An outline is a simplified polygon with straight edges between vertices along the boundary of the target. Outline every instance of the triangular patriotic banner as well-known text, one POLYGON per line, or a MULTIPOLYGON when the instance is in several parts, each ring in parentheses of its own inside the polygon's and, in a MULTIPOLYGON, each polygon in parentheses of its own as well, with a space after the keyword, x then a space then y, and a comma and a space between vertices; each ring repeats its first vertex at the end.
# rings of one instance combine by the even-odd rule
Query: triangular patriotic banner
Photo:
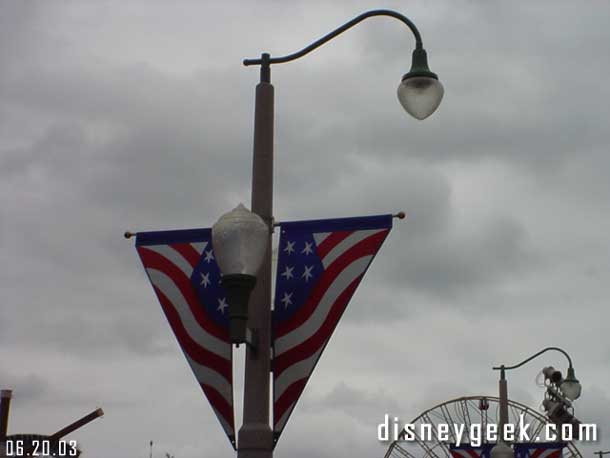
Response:
POLYGON ((273 364, 274 406, 274 435, 276 444, 321 355, 358 285, 392 227, 392 215, 375 216, 281 223, 273 319, 273 334, 274 356, 273 364))
POLYGON ((531 442, 523 443, 517 443, 513 445, 515 454, 515 458, 562 458, 563 453, 563 449, 568 444, 564 442, 531 442))
POLYGON ((234 449, 235 437, 232 366, 232 346, 229 340, 228 308, 224 290, 220 285, 220 272, 214 257, 211 240, 211 229, 192 229, 171 231, 141 232, 137 234, 136 247, 147 274, 169 323, 197 380, 211 405, 234 449))
POLYGON ((495 443, 485 443, 478 447, 474 447, 470 445, 464 445, 456 446, 452 444, 450 446, 450 453, 452 458, 490 458, 491 449, 495 446, 495 443))
MULTIPOLYGON (((525 442, 512 444, 515 458, 562 458, 562 450, 567 444, 563 442, 525 442)), ((478 447, 467 445, 456 446, 450 445, 450 451, 452 458, 490 458, 492 449, 497 444, 493 443, 485 443, 478 447)))

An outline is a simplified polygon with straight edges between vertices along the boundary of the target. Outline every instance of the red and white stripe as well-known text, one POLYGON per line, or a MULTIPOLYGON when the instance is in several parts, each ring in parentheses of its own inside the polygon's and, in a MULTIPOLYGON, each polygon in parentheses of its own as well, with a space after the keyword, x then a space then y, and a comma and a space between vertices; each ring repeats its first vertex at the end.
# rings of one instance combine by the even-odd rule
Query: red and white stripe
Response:
POLYGON ((305 386, 347 305, 371 262, 389 232, 389 229, 374 230, 347 231, 313 234, 317 253, 325 270, 312 290, 306 303, 289 319, 274 328, 274 432, 281 433, 305 386))
POLYGON ((453 458, 480 458, 481 456, 481 452, 482 452, 480 448, 470 448, 468 449, 451 449, 450 452, 453 458))
POLYGON ((217 325, 206 313, 195 294, 190 278, 208 242, 165 245, 144 245, 137 248, 148 276, 170 325, 196 378, 215 412, 225 432, 232 440, 235 436, 234 425, 232 376, 232 353, 228 330, 217 325))
POLYGON ((529 451, 529 458, 560 458, 562 455, 562 448, 537 448, 529 451))

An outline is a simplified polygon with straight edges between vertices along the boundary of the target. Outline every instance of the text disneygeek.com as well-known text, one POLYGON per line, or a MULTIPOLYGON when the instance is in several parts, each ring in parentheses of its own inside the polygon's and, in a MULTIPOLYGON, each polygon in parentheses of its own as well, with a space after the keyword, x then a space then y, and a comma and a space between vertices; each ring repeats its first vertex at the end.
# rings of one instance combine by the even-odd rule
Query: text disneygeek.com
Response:
MULTIPOLYGON (((390 421, 390 416, 386 413, 383 423, 378 424, 377 437, 379 441, 397 440, 412 441, 437 441, 451 443, 458 447, 464 443, 477 448, 485 442, 493 442, 497 441, 499 433, 497 424, 489 423, 484 425, 475 423, 469 425, 440 423, 436 424, 405 424, 401 427, 397 417, 390 421)), ((504 424, 504 439, 509 442, 549 442, 578 440, 583 441, 597 441, 597 424, 581 424, 577 425, 567 424, 557 425, 548 423, 534 436, 530 424, 525 422, 524 414, 520 414, 518 424, 510 423, 504 424)))

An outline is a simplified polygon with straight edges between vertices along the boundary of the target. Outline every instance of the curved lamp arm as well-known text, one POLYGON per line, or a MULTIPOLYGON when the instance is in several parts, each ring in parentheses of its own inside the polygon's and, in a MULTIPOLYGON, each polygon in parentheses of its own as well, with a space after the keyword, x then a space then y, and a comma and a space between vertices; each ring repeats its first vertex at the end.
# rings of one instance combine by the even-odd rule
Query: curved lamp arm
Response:
POLYGON ((261 65, 261 81, 269 82, 270 78, 270 64, 290 62, 304 56, 357 24, 370 17, 377 16, 388 16, 397 19, 405 24, 412 32, 415 37, 416 43, 416 50, 423 50, 423 45, 420 33, 414 23, 404 15, 392 10, 378 9, 365 12, 346 23, 297 52, 280 57, 272 57, 267 53, 263 53, 259 59, 246 59, 242 61, 245 66, 257 65, 261 65))
POLYGON ((271 64, 290 62, 306 55, 367 18, 375 16, 386 16, 394 18, 406 25, 415 37, 416 45, 411 57, 411 68, 402 78, 397 91, 398 98, 404 109, 416 119, 423 120, 432 114, 438 107, 443 97, 444 91, 442 84, 438 80, 438 76, 429 69, 427 58, 427 54, 423 46, 421 35, 413 22, 403 15, 393 10, 379 9, 362 13, 299 51, 280 57, 273 57, 268 53, 262 53, 260 58, 243 60, 244 66, 260 65, 260 83, 266 84, 271 82, 271 64))
POLYGON ((242 62, 245 66, 281 63, 292 61, 304 56, 357 24, 370 17, 377 16, 387 16, 396 18, 408 26, 414 35, 416 40, 416 49, 424 48, 419 31, 413 22, 403 15, 393 10, 378 9, 365 12, 346 23, 299 51, 282 57, 272 57, 256 59, 246 59, 242 62))
POLYGON ((510 370, 518 368, 522 366, 544 353, 548 351, 553 350, 557 351, 563 354, 567 359, 569 364, 569 368, 573 368, 572 361, 569 355, 563 349, 556 347, 547 347, 519 363, 512 366, 508 366, 502 365, 493 367, 492 370, 500 370, 503 379, 505 369, 506 370, 510 370))

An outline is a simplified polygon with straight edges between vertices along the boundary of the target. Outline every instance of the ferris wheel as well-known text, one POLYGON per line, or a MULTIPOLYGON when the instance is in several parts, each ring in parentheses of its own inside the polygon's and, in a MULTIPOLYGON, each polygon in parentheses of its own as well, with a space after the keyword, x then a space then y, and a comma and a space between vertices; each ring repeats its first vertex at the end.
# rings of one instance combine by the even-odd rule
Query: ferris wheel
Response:
MULTIPOLYGON (((472 439, 469 434, 471 430, 470 426, 474 424, 481 424, 481 428, 484 432, 488 423, 497 425, 499 416, 499 398, 491 396, 469 396, 446 401, 423 412, 409 423, 414 425, 413 432, 414 440, 410 441, 399 440, 392 442, 383 458, 454 458, 450 452, 450 443, 456 443, 456 434, 449 428, 449 442, 442 442, 433 434, 431 439, 420 435, 421 425, 432 425, 432 430, 436 431, 439 424, 456 425, 465 425, 461 444, 470 444, 472 439)), ((531 425, 528 433, 533 437, 541 437, 548 421, 544 415, 520 403, 509 400, 509 423, 518 424, 522 414, 525 423, 531 425)), ((563 451, 563 458, 583 458, 577 447, 572 442, 568 442, 563 451)), ((482 434, 481 445, 487 444, 482 434)))

